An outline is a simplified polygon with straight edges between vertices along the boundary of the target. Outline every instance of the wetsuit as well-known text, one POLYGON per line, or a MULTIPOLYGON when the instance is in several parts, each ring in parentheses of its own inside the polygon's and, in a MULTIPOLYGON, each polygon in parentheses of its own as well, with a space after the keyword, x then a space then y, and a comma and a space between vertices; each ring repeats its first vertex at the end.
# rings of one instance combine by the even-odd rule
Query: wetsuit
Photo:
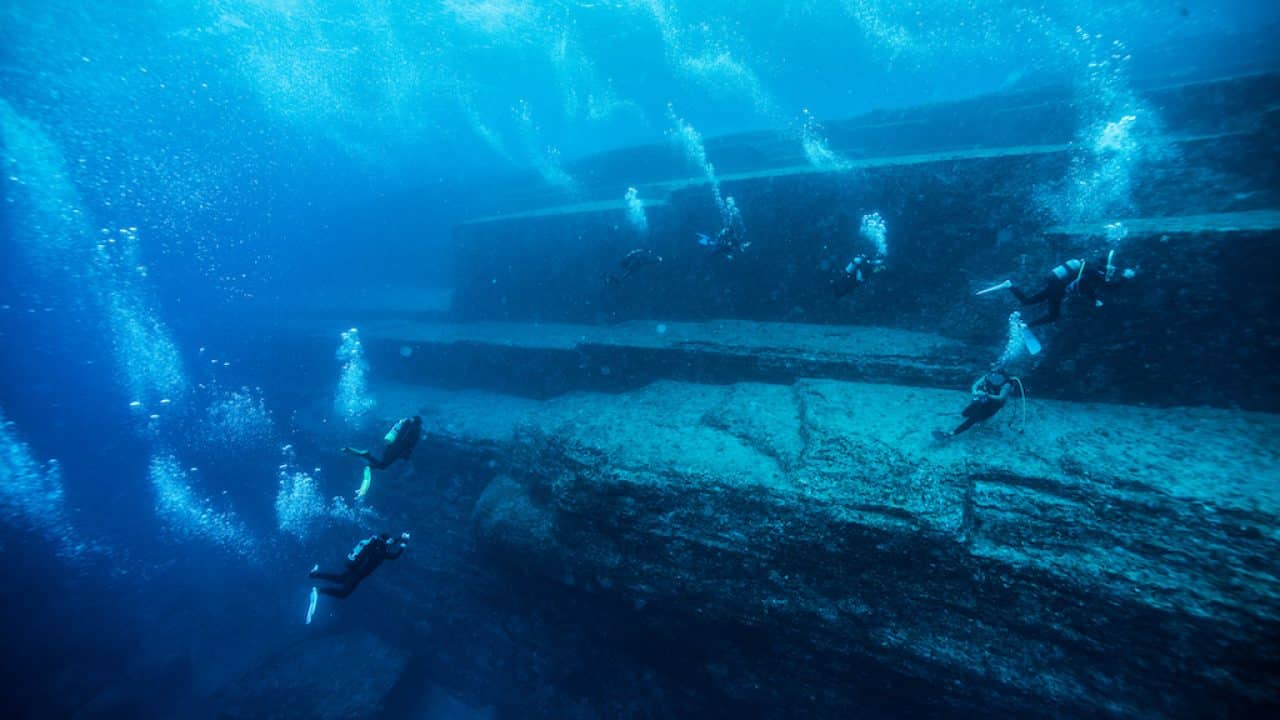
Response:
POLYGON ((606 283, 615 284, 626 279, 641 268, 651 265, 655 265, 662 262, 662 257, 648 249, 636 249, 629 252, 620 262, 622 270, 621 275, 606 275, 606 283))
POLYGON ((346 453, 358 456, 365 460, 371 468, 378 470, 385 469, 400 459, 408 460, 421 436, 422 419, 416 415, 414 417, 401 419, 386 436, 387 445, 384 450, 381 458, 375 457, 370 451, 353 449, 349 447, 342 449, 346 453))
POLYGON ((832 281, 833 293, 838 299, 848 294, 855 288, 869 279, 869 274, 880 270, 883 266, 883 262, 879 257, 871 259, 859 254, 846 266, 837 278, 832 281))
POLYGON ((1059 318, 1063 301, 1068 295, 1077 294, 1085 297, 1092 305, 1098 302, 1098 293, 1106 283, 1106 259, 1089 262, 1073 259, 1053 268, 1043 289, 1033 295, 1028 295, 1014 285, 1009 289, 1024 307, 1044 303, 1048 306, 1045 316, 1028 323, 1028 328, 1054 322, 1059 318))
POLYGON ((714 238, 708 238, 704 235, 700 235, 700 244, 710 247, 712 256, 722 254, 731 260, 735 253, 744 252, 751 243, 743 240, 740 236, 741 231, 735 225, 730 225, 721 229, 714 238))
POLYGON ((406 546, 402 541, 394 541, 385 536, 374 535, 358 543, 348 556, 343 573, 330 573, 313 570, 310 574, 310 578, 335 583, 332 587, 317 588, 317 592, 341 599, 348 597, 360 583, 379 567, 383 561, 397 559, 402 555, 406 546))
POLYGON ((961 412, 965 419, 960 425, 951 432, 952 437, 967 430, 976 424, 992 417, 1005 405, 1012 392, 1012 382, 1007 378, 1003 378, 1003 382, 998 385, 988 375, 980 379, 973 387, 973 394, 977 397, 961 412))

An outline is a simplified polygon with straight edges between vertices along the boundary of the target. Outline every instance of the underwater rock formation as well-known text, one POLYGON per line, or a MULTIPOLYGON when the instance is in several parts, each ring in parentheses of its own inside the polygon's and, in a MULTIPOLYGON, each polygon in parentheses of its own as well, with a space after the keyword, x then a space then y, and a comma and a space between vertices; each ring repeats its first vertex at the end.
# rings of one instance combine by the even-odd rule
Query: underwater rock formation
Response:
MULTIPOLYGON (((432 462, 496 463, 500 472, 474 506, 473 532, 485 558, 534 602, 553 588, 576 595, 595 620, 573 632, 603 634, 605 626, 631 627, 667 658, 681 658, 705 693, 731 707, 772 715, 861 712, 887 715, 981 713, 986 717, 1217 716, 1275 709, 1280 683, 1265 669, 1280 662, 1280 581, 1273 561, 1280 549, 1280 492, 1275 417, 1195 409, 1164 410, 1040 401, 1028 407, 1024 433, 1017 403, 985 425, 947 444, 934 442, 929 430, 952 425, 967 396, 957 392, 806 379, 791 386, 744 384, 721 387, 664 382, 623 395, 581 395, 546 402, 404 387, 383 389, 406 410, 422 409, 432 462)), ((424 503, 405 512, 431 513, 424 503)))
POLYGON ((989 359, 981 350, 939 335, 883 328, 721 320, 701 322, 635 321, 606 326, 562 324, 482 323, 461 324, 412 321, 372 323, 365 332, 370 355, 375 355, 385 377, 415 382, 427 377, 434 386, 480 387, 523 396, 545 397, 575 390, 616 391, 635 388, 660 379, 678 379, 720 384, 744 380, 789 382, 801 377, 821 377, 932 386, 967 385, 989 359))
POLYGON ((457 321, 610 323, 647 318, 864 325, 943 334, 977 344, 997 345, 1015 300, 1005 293, 975 299, 973 292, 1006 279, 1031 287, 1068 257, 1098 258, 1113 246, 1105 226, 1117 223, 1128 229, 1116 262, 1139 270, 1135 281, 1110 293, 1101 309, 1074 302, 1047 336, 1036 385, 1075 390, 1070 399, 1228 407, 1280 412, 1280 385, 1271 371, 1271 349, 1280 343, 1280 297, 1273 277, 1280 227, 1275 106, 1280 100, 1280 74, 1267 73, 1153 89, 1143 95, 1166 119, 1165 133, 1148 141, 1160 161, 1132 170, 1133 205, 1122 213, 1064 225, 1052 212, 1068 202, 1057 193, 1072 167, 1071 95, 1049 92, 1017 93, 862 116, 829 128, 834 147, 855 161, 848 172, 815 172, 807 162, 754 135, 722 137, 714 151, 720 180, 741 206, 752 247, 730 261, 709 256, 696 234, 714 232, 721 220, 699 179, 652 147, 594 159, 600 173, 645 168, 651 173, 638 187, 646 198, 650 233, 643 245, 664 257, 663 265, 607 288, 602 278, 637 242, 620 201, 556 205, 555 197, 521 195, 523 201, 544 203, 462 224, 454 230, 454 297, 448 318, 457 321), (875 209, 892 229, 893 253, 880 273, 844 298, 833 298, 832 281, 854 252, 873 249, 858 233, 858 217, 875 209))
POLYGON ((295 644, 248 673, 222 693, 221 718, 351 720, 375 716, 387 695, 400 677, 407 662, 406 654, 368 633, 349 633, 317 637, 295 644))

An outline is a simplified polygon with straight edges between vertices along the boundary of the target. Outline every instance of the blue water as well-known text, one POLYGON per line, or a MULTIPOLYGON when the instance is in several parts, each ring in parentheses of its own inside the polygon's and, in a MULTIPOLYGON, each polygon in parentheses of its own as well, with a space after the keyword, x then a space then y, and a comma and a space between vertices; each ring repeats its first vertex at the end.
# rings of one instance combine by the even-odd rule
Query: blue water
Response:
MULTIPOLYGON (((839 173, 852 159, 831 148, 824 126, 858 114, 1047 86, 1076 88, 1082 125, 1109 118, 1126 143, 1123 115, 1134 87, 1240 69, 1274 68, 1280 8, 1268 2, 1054 1, 1021 6, 936 0, 737 2, 719 0, 366 2, 287 0, 179 3, 9 0, 0 12, 0 150, 3 156, 0 265, 0 541, 9 576, 0 594, 0 666, 9 688, 0 703, 11 717, 215 717, 217 691, 261 658, 304 638, 305 569, 319 557, 336 557, 376 523, 352 498, 351 464, 315 434, 308 418, 351 424, 352 435, 374 439, 384 429, 361 426, 362 400, 379 377, 347 377, 339 334, 354 322, 325 296, 376 303, 387 294, 451 288, 453 228, 464 220, 538 205, 622 198, 644 169, 610 165, 610 178, 583 171, 599 153, 644 145, 677 148, 691 175, 713 177, 695 146, 733 133, 767 131, 816 169, 839 173), (284 337, 301 323, 328 333, 323 354, 300 359, 284 337), (1093 64, 1114 55, 1125 71, 1101 75, 1093 64)), ((377 599, 360 611, 327 616, 327 628, 371 628, 394 637, 395 626, 368 618, 377 599)), ((1091 194, 1059 205, 1083 218, 1111 200, 1091 194)), ((639 233, 660 232, 634 203, 630 221, 639 233)), ((737 211, 728 196, 715 199, 726 225, 737 211)))

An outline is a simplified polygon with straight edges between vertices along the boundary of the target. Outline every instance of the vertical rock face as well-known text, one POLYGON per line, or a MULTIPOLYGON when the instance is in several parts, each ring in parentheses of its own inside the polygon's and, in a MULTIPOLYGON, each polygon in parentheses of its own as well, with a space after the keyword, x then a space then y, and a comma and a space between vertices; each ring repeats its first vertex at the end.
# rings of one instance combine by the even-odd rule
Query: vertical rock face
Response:
POLYGON ((269 718, 275 720, 360 720, 377 716, 384 700, 403 672, 407 661, 406 654, 368 633, 351 633, 313 638, 295 645, 246 675, 222 693, 220 718, 269 718))
POLYGON ((371 359, 378 363, 382 377, 414 382, 427 377, 437 387, 481 387, 509 394, 543 398, 581 390, 616 392, 638 388, 663 378, 718 384, 745 381, 788 383, 800 377, 826 377, 864 381, 944 387, 965 386, 991 362, 990 352, 939 335, 866 327, 719 320, 699 323, 637 321, 608 326, 564 324, 393 322, 375 323, 364 332, 371 359), (405 346, 413 349, 408 358, 399 351, 405 346))
POLYGON ((944 447, 933 444, 921 419, 956 408, 963 398, 947 392, 807 380, 792 387, 745 385, 720 388, 662 383, 623 399, 580 397, 526 415, 508 461, 513 473, 494 480, 475 506, 474 529, 481 546, 519 578, 529 575, 623 601, 616 622, 643 626, 676 657, 698 646, 700 681, 728 702, 775 715, 795 712, 837 715, 878 708, 889 715, 982 713, 987 716, 1224 716, 1276 707, 1280 620, 1277 425, 1271 417, 1040 403, 1023 435, 997 421, 944 447))
POLYGON ((1052 93, 1033 98, 992 97, 856 121, 841 142, 859 162, 855 174, 811 172, 785 157, 754 157, 751 137, 727 138, 711 153, 747 224, 752 247, 728 263, 707 256, 695 234, 715 231, 719 220, 704 188, 680 179, 681 165, 671 166, 651 192, 666 199, 650 210, 651 233, 642 241, 625 224, 622 207, 539 208, 537 212, 462 225, 455 230, 455 318, 466 321, 613 322, 642 318, 673 320, 737 319, 892 327, 996 344, 1014 299, 1006 293, 974 299, 974 291, 1010 277, 1022 287, 1039 286, 1053 267, 1071 257, 1103 257, 1109 247, 1105 224, 1120 221, 1129 233, 1119 245, 1118 263, 1139 269, 1136 281, 1109 293, 1100 309, 1074 300, 1046 345, 1072 351, 1042 357, 1038 378, 1044 386, 1077 388, 1079 395, 1111 402, 1157 402, 1280 411, 1280 385, 1271 372, 1271 349, 1280 342, 1280 294, 1268 270, 1280 261, 1280 175, 1273 161, 1277 137, 1274 107, 1280 100, 1280 75, 1272 73, 1162 89, 1145 98, 1167 119, 1167 136, 1142 141, 1165 148, 1159 160, 1132 170, 1132 209, 1084 224, 1060 225, 1053 215, 1067 200, 1056 196, 1072 169, 1070 98, 1052 93), (857 217, 873 210, 883 214, 889 229, 890 256, 885 270, 842 300, 834 299, 830 281, 861 246, 857 217), (614 286, 602 279, 638 243, 655 250, 665 261, 614 286))

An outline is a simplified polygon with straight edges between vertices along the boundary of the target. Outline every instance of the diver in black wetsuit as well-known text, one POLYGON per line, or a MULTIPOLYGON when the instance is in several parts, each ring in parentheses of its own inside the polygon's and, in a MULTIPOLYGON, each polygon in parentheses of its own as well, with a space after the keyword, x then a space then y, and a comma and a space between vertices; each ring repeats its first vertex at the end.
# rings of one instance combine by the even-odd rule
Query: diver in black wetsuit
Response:
POLYGON ((976 424, 992 417, 1006 404, 1012 393, 1013 381, 999 368, 977 379, 971 387, 972 401, 961 413, 965 419, 960 425, 950 432, 934 431, 935 437, 940 440, 951 438, 964 432, 976 424))
POLYGON ((833 293, 837 299, 843 297, 868 280, 871 274, 876 273, 884 269, 884 262, 881 256, 870 257, 860 254, 853 258, 840 274, 832 282, 833 293))
POLYGON ((378 470, 384 470, 398 460, 408 460, 421 436, 422 421, 421 416, 400 419, 387 434, 384 439, 387 444, 380 459, 376 457, 368 450, 359 450, 348 447, 343 448, 343 452, 360 457, 366 461, 369 467, 378 470))
POLYGON ((724 227, 712 238, 700 233, 698 241, 700 245, 711 248, 711 255, 725 255, 727 259, 733 259, 734 255, 745 251, 752 244, 743 237, 744 232, 739 222, 731 222, 724 227))
POLYGON ((348 555, 344 571, 340 573, 321 572, 317 564, 309 574, 310 579, 332 582, 336 586, 316 588, 319 593, 342 599, 348 597, 360 583, 379 567, 383 561, 397 559, 405 552, 410 536, 406 531, 396 540, 386 533, 371 536, 359 542, 348 555))
POLYGON ((1101 307, 1103 303, 1099 296, 1100 291, 1135 277, 1135 270, 1127 268, 1121 271, 1114 265, 1114 250, 1105 257, 1089 262, 1080 259, 1071 259, 1054 268, 1047 279, 1044 288, 1032 295, 1028 295, 1008 280, 979 292, 979 296, 1000 289, 1009 289, 1024 307, 1043 303, 1047 305, 1047 313, 1042 317, 1026 324, 1029 328, 1054 322, 1060 317, 1062 303, 1069 296, 1083 296, 1095 307, 1101 307))
POLYGON ((628 278, 640 269, 644 267, 661 263, 664 259, 652 250, 643 248, 631 250, 619 263, 622 270, 620 275, 608 274, 605 279, 607 284, 616 284, 628 278))

